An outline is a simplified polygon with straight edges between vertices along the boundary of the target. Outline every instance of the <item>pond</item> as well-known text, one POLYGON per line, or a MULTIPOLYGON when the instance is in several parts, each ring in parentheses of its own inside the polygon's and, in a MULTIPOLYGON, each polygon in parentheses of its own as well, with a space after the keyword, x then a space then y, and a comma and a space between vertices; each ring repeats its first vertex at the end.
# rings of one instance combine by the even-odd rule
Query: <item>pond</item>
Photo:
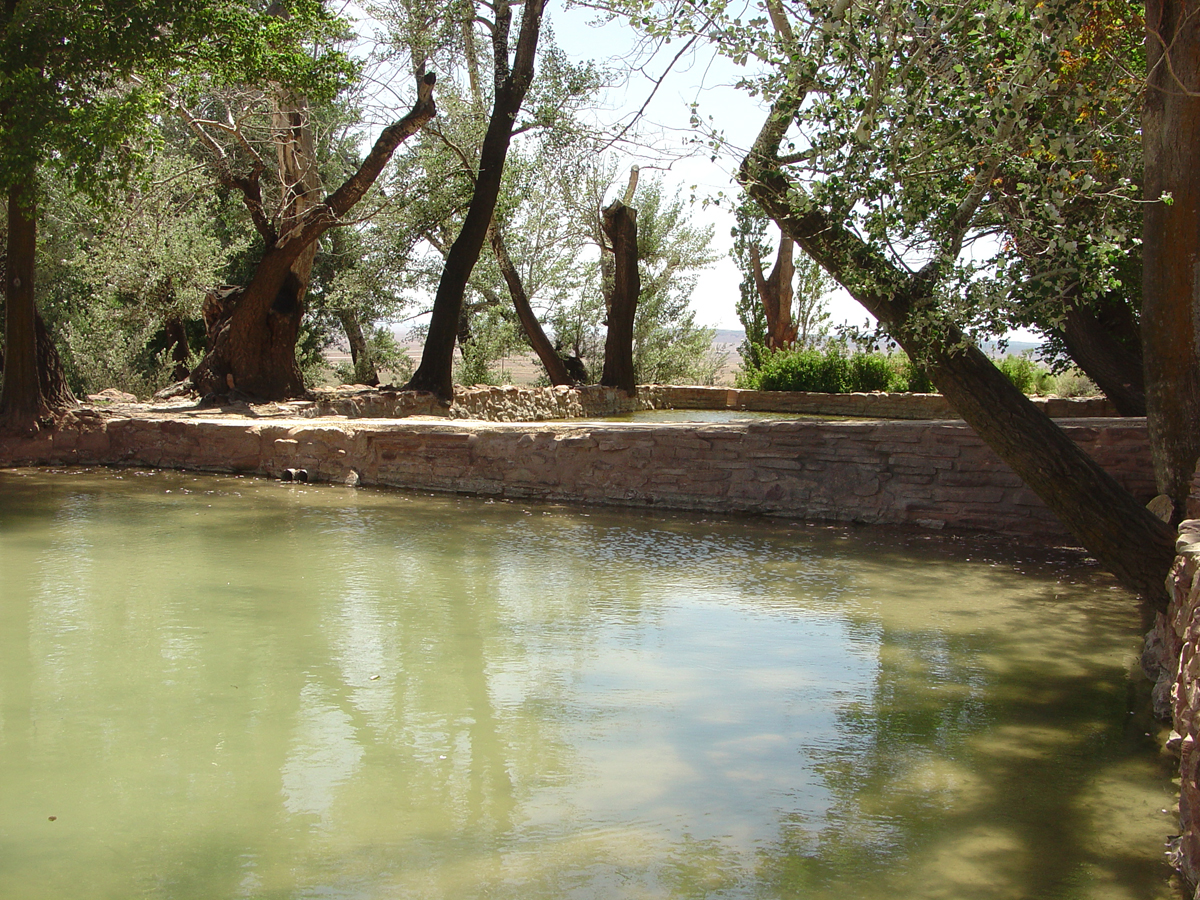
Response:
POLYGON ((1133 600, 1069 552, 1018 552, 972 539, 739 518, 543 506, 171 472, 0 472, 0 898, 33 898, 840 898, 1152 898, 1169 896, 1162 844, 1174 826, 1169 764, 1159 753, 1135 669, 1141 623, 1133 600))

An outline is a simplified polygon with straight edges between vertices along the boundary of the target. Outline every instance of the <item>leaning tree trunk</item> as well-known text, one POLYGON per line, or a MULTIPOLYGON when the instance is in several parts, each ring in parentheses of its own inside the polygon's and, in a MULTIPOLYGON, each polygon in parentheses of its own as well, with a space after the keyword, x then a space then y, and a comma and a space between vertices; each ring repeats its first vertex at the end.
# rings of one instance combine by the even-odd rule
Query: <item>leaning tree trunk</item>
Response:
POLYGON ((1138 417, 1146 415, 1143 361, 1137 324, 1121 301, 1123 309, 1114 309, 1099 315, 1093 308, 1073 306, 1068 308, 1060 332, 1063 341, 1071 358, 1113 403, 1120 415, 1138 417), (1125 331, 1126 342, 1118 338, 1120 331, 1125 331))
POLYGON ((552 385, 569 385, 576 382, 569 373, 565 362, 559 355, 543 329, 530 303, 518 270, 509 255, 499 228, 493 222, 488 233, 489 241, 523 329, 531 345, 546 371, 552 385))
MULTIPOLYGON (((354 207, 378 177, 398 146, 434 116, 433 89, 437 78, 430 72, 419 81, 417 101, 410 112, 382 132, 362 164, 341 186, 322 201, 293 216, 291 227, 276 237, 254 202, 256 181, 244 192, 246 203, 264 238, 265 250, 251 280, 235 301, 225 300, 231 311, 210 329, 210 347, 191 377, 200 393, 238 391, 267 401, 303 395, 305 390, 294 351, 303 311, 305 256, 310 267, 316 240, 354 207)), ((246 180, 233 178, 226 167, 220 170, 223 181, 240 189, 246 180)))
POLYGON ((34 292, 36 248, 36 207, 31 178, 8 190, 7 245, 5 267, 5 341, 3 389, 0 393, 0 423, 15 430, 36 430, 42 420, 52 415, 55 410, 74 405, 75 399, 67 384, 60 358, 36 307, 34 292))
POLYGON ((1158 489, 1172 500, 1176 522, 1186 514, 1188 492, 1200 453, 1200 356, 1197 318, 1200 314, 1200 43, 1200 0, 1148 0, 1146 7, 1146 50, 1148 75, 1143 116, 1144 205, 1143 239, 1143 304, 1141 325, 1146 371, 1146 398, 1149 428, 1158 489), (1169 203, 1159 199, 1165 194, 1172 196, 1169 203))
POLYGON ((636 210, 615 199, 603 212, 603 227, 613 249, 614 267, 612 300, 608 313, 604 368, 600 384, 621 389, 632 395, 636 390, 636 379, 633 349, 633 332, 637 306, 641 289, 638 261, 636 210))
POLYGON ((919 359, 958 414, 1056 515, 1084 547, 1124 584, 1160 606, 1165 604, 1164 578, 1174 558, 1174 533, 1104 471, 1022 393, 976 348, 966 345, 954 324, 940 321, 940 336, 931 339, 924 316, 932 309, 938 274, 933 264, 916 273, 903 272, 838 221, 814 205, 796 202, 803 195, 790 184, 779 163, 778 150, 801 96, 789 96, 778 100, 740 170, 740 181, 768 215, 879 321, 913 359, 919 359))
POLYGON ((510 0, 500 0, 494 5, 495 21, 492 27, 496 86, 492 111, 481 147, 479 168, 471 201, 460 232, 447 254, 436 295, 420 364, 405 389, 429 392, 448 404, 453 398, 453 354, 467 283, 482 251, 500 192, 502 175, 515 121, 533 77, 536 49, 546 0, 526 0, 511 71, 508 64, 508 36, 511 23, 510 0))

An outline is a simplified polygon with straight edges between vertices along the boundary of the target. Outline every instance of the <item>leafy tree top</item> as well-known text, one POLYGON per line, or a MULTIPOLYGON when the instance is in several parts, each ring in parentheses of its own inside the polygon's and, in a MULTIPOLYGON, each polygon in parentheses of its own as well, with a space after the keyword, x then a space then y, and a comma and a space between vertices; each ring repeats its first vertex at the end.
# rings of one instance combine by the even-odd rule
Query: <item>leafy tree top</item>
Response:
POLYGON ((291 0, 286 17, 271 16, 262 4, 219 0, 83 0, 71 4, 40 0, 7 0, 0 16, 0 189, 24 182, 39 164, 51 163, 72 171, 79 188, 98 193, 127 172, 136 157, 134 137, 145 129, 168 81, 186 72, 205 72, 222 81, 276 81, 319 96, 331 96, 354 68, 343 54, 329 51, 309 52, 311 46, 345 27, 316 0, 291 0))

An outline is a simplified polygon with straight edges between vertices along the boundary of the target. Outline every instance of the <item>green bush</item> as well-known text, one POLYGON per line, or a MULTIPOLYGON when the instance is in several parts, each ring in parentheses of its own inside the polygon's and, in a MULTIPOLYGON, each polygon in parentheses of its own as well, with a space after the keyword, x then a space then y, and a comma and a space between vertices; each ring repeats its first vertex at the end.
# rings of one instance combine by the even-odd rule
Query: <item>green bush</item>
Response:
POLYGON ((926 374, 902 353, 857 352, 847 357, 844 345, 834 344, 823 350, 814 349, 770 351, 763 348, 760 365, 756 368, 747 367, 737 374, 736 386, 747 389, 836 393, 883 391, 933 393, 936 389, 926 374))
POLYGON ((1038 366, 1027 356, 1015 356, 1009 355, 998 362, 997 366, 1019 390, 1025 393, 1032 393, 1036 388, 1040 373, 1038 366))
POLYGON ((826 351, 812 349, 775 351, 767 357, 758 371, 757 389, 771 391, 807 391, 831 393, 842 393, 848 390, 850 363, 837 347, 826 351))
POLYGON ((906 389, 897 386, 898 376, 889 357, 876 353, 855 353, 850 360, 850 373, 848 390, 852 392, 864 392, 898 390, 906 389))
POLYGON ((901 391, 906 391, 914 393, 937 393, 937 389, 925 370, 915 364, 905 354, 898 354, 898 381, 903 385, 893 389, 901 391))

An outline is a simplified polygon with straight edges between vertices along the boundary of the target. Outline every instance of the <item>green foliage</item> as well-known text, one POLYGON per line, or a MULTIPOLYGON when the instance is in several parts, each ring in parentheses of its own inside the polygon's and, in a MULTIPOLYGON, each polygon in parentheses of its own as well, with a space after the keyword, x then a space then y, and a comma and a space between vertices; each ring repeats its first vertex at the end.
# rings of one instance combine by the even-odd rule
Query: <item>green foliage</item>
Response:
POLYGON ((518 326, 510 317, 508 309, 492 306, 484 309, 472 319, 471 338, 460 345, 460 356, 456 363, 454 377, 456 383, 465 385, 484 384, 496 385, 505 383, 511 379, 510 373, 497 365, 500 360, 516 351, 521 345, 518 326))
POLYGON ((758 371, 757 389, 768 391, 808 391, 828 393, 842 393, 850 391, 850 362, 840 348, 835 347, 824 351, 815 349, 783 350, 770 353, 758 371))
MULTIPOLYGON (((1119 286, 1121 265, 1140 238, 1140 114, 1144 75, 1142 5, 1124 0, 995 0, 982 4, 943 0, 883 0, 876 2, 778 3, 771 15, 742 15, 740 6, 628 3, 629 18, 656 37, 708 35, 719 52, 740 63, 754 62, 741 86, 792 119, 770 148, 788 185, 786 203, 799 219, 816 212, 853 236, 841 249, 863 240, 862 254, 832 252, 843 285, 859 296, 891 296, 907 274, 920 269, 926 285, 942 285, 936 300, 911 315, 913 329, 934 343, 951 322, 973 336, 998 334, 1023 321, 1051 331, 1061 324, 1064 302, 1089 302, 1119 286), (976 287, 984 274, 994 279, 992 291, 976 287)), ((748 140, 739 136, 728 148, 743 159, 748 140)), ((728 149, 723 135, 710 135, 714 155, 728 149)))
POLYGON ((738 348, 744 370, 757 370, 766 359, 767 323, 752 271, 751 245, 756 246, 761 257, 770 252, 766 239, 768 218, 752 200, 745 198, 735 209, 735 225, 730 232, 734 240, 732 254, 742 274, 736 306, 736 312, 745 332, 746 337, 738 348))
POLYGON ((16 0, 0 19, 0 191, 23 181, 44 161, 72 173, 78 188, 100 196, 122 183, 146 151, 145 142, 164 86, 171 79, 182 85, 191 79, 282 83, 300 88, 315 96, 331 96, 355 69, 346 55, 330 50, 312 52, 313 42, 326 42, 345 31, 345 24, 316 0, 292 0, 286 20, 266 13, 259 5, 233 0, 108 0, 104 3, 55 4, 29 0, 16 0))
POLYGON ((850 357, 847 383, 850 391, 887 391, 892 389, 897 380, 897 373, 893 367, 889 358, 880 354, 868 353, 855 353, 850 357))
POLYGON ((634 321, 634 369, 637 382, 645 384, 712 384, 723 360, 713 358, 711 347, 714 330, 697 326, 689 301, 701 271, 716 259, 711 252, 712 227, 692 224, 688 203, 679 191, 668 195, 661 179, 642 181, 634 200, 637 212, 639 266, 642 288, 634 321))
POLYGON ((741 371, 737 381, 739 387, 769 391, 805 391, 833 393, 887 391, 896 392, 933 392, 933 388, 927 377, 902 354, 889 354, 862 351, 848 352, 844 344, 834 341, 821 349, 811 347, 766 352, 762 365, 755 369, 741 371))
POLYGON ((343 362, 333 367, 334 374, 339 383, 364 384, 371 373, 378 375, 381 383, 404 383, 411 375, 415 365, 406 348, 399 344, 393 332, 387 327, 373 326, 366 335, 365 359, 361 358, 356 362, 343 362))
POLYGON ((1009 355, 997 363, 998 367, 1015 386, 1024 393, 1033 393, 1037 387, 1039 369, 1028 355, 1015 356, 1009 355))

